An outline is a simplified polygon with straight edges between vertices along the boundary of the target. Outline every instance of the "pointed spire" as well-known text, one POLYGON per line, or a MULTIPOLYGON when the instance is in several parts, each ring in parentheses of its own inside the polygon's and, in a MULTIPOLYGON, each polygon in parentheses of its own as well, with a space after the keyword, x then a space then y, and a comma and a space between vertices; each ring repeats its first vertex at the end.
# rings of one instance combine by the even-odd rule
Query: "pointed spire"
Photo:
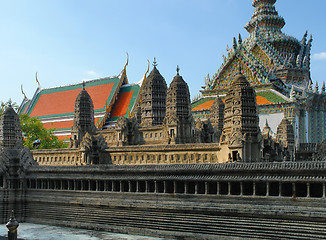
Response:
POLYGON ((241 45, 242 43, 242 38, 240 33, 239 32, 238 41, 238 45, 241 45))
POLYGON ((321 89, 321 93, 325 93, 325 82, 323 80, 322 88, 321 89))
POLYGON ((314 92, 317 93, 319 88, 318 83, 316 80, 315 89, 314 87, 314 92))
POLYGON ((156 57, 154 57, 153 65, 155 69, 156 68, 158 64, 157 65, 156 57))
POLYGON ((85 81, 83 81, 82 86, 83 86, 83 90, 85 90, 85 81))
POLYGON ((228 44, 227 44, 226 48, 227 54, 230 50, 228 44))
POLYGON ((311 91, 312 91, 312 81, 310 79, 308 85, 308 90, 311 91))
POLYGON ((179 71, 180 69, 178 65, 177 64, 176 72, 177 70, 177 75, 179 75, 179 71))
POLYGON ((12 107, 12 102, 11 98, 9 98, 8 103, 8 107, 12 107))
POLYGON ((308 31, 306 29, 306 31, 301 41, 301 45, 303 46, 306 45, 308 31))
POLYGON ((233 49, 236 50, 237 48, 237 42, 235 37, 233 37, 233 49))

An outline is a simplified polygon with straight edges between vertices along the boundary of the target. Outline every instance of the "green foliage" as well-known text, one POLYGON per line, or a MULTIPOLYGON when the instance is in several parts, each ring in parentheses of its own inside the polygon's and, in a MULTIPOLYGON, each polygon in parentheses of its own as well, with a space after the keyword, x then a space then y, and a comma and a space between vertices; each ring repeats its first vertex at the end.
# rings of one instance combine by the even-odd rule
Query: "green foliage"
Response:
MULTIPOLYGON (((28 147, 33 150, 33 143, 35 140, 35 138, 39 139, 41 142, 39 149, 48 149, 61 148, 65 148, 69 145, 60 140, 52 133, 56 130, 54 128, 48 129, 44 128, 42 122, 36 117, 30 117, 26 114, 20 114, 20 120, 23 136, 24 146, 28 147)), ((1 102, 0 111, 0 117, 2 114, 9 105, 10 101, 6 102, 8 103, 1 102)), ((17 112, 18 105, 12 102, 12 106, 17 112)))

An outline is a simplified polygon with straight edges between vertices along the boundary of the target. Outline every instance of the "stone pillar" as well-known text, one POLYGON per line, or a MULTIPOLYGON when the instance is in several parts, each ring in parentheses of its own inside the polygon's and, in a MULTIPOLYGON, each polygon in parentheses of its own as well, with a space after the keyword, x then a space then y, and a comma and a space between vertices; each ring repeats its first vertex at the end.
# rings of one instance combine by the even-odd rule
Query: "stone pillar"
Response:
POLYGON ((326 196, 325 182, 324 184, 323 182, 322 186, 323 190, 323 194, 322 197, 325 198, 326 196))
POLYGON ((168 192, 166 191, 167 189, 167 185, 166 181, 163 181, 164 187, 164 193, 168 192))
POLYGON ((145 180, 145 192, 148 193, 149 191, 149 185, 148 180, 145 180))
POLYGON ((139 192, 139 181, 136 181, 136 192, 139 192))
POLYGON ((99 185, 98 180, 94 180, 96 181, 96 191, 99 191, 99 185))
POLYGON ((266 182, 266 196, 269 197, 270 185, 270 183, 268 182, 266 182))
POLYGON ((173 188, 174 186, 173 192, 174 194, 177 193, 177 182, 175 181, 173 181, 173 188))
POLYGON ((108 189, 107 185, 108 186, 107 184, 107 180, 104 180, 104 191, 107 191, 108 189))
POLYGON ((307 198, 311 197, 310 196, 310 183, 307 183, 307 198))
POLYGON ((205 181, 205 195, 209 194, 208 193, 208 182, 205 181))
POLYGON ((8 240, 17 240, 17 228, 19 227, 19 223, 18 222, 15 218, 14 216, 14 212, 13 209, 9 220, 10 221, 6 224, 6 228, 7 227, 9 231, 8 232, 8 240))
POLYGON ((282 184, 283 183, 279 182, 279 197, 283 196, 282 195, 282 184))
POLYGON ((133 192, 131 191, 132 189, 131 182, 132 181, 128 180, 128 188, 129 192, 133 192))
POLYGON ((243 182, 241 180, 240 185, 240 196, 243 196, 243 182))
POLYGON ((123 181, 120 180, 119 182, 120 184, 120 192, 123 192, 123 181))
POLYGON ((189 182, 185 181, 184 184, 184 193, 187 194, 189 193, 189 182))
POLYGON ((217 192, 217 195, 220 195, 220 182, 217 182, 217 190, 216 188, 217 192))
POLYGON ((74 188, 73 186, 74 190, 77 190, 76 185, 76 180, 73 180, 73 184, 74 188))
POLYGON ((157 193, 158 193, 158 184, 156 179, 154 182, 154 192, 157 193))
POLYGON ((253 182, 253 196, 256 196, 256 182, 253 182))
POLYGON ((231 195, 231 182, 228 182, 228 195, 231 195))
POLYGON ((195 194, 198 194, 198 182, 195 182, 195 194))

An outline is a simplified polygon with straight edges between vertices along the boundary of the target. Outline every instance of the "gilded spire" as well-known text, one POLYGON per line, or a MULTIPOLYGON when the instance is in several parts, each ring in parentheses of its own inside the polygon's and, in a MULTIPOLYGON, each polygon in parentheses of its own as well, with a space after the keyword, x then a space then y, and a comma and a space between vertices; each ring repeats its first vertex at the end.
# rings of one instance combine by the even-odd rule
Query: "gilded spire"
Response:
POLYGON ((250 34, 255 28, 257 22, 263 31, 276 31, 280 32, 283 27, 285 23, 284 19, 278 15, 278 13, 275 9, 274 3, 275 5, 276 0, 254 0, 252 5, 255 7, 254 13, 252 16, 250 21, 246 24, 245 28, 250 34))

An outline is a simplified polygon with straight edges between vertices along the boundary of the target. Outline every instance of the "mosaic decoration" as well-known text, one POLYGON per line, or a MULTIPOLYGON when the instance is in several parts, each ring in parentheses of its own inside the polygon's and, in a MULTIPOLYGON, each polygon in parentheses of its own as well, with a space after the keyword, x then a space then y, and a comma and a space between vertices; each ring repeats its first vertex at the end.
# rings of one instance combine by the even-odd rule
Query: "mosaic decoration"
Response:
POLYGON ((234 58, 229 65, 228 65, 224 68, 216 82, 215 88, 214 89, 226 88, 232 85, 233 82, 235 78, 239 73, 239 69, 241 68, 241 72, 252 85, 256 85, 256 84, 260 83, 256 76, 255 77, 255 72, 253 72, 249 69, 248 64, 243 64, 243 63, 240 59, 236 58, 234 58))

